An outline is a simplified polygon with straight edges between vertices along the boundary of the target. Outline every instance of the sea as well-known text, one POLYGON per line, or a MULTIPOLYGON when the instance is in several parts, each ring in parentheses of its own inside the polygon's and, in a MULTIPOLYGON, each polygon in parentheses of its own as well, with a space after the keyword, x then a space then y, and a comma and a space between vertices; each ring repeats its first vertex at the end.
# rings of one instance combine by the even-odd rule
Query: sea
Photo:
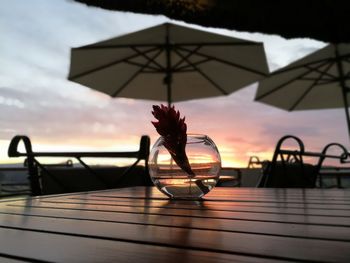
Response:
POLYGON ((26 195, 30 193, 28 174, 27 167, 26 168, 22 162, 17 164, 0 164, 0 197, 7 197, 19 195, 26 195))
MULTIPOLYGON (((17 164, 0 164, 0 198, 4 197, 8 197, 20 195, 26 195, 30 194, 30 190, 27 167, 26 168, 22 162, 17 164)), ((261 169, 256 169, 240 168, 242 177, 240 187, 255 187, 261 175, 261 169)), ((338 188, 338 182, 336 178, 332 176, 327 178, 325 176, 323 183, 323 187, 328 188, 338 188)), ((349 169, 346 173, 341 175, 341 188, 350 188, 350 173, 349 169)), ((226 177, 237 176, 236 168, 225 168, 221 170, 220 176, 226 177)), ((229 181, 228 184, 223 186, 231 186, 229 181)))

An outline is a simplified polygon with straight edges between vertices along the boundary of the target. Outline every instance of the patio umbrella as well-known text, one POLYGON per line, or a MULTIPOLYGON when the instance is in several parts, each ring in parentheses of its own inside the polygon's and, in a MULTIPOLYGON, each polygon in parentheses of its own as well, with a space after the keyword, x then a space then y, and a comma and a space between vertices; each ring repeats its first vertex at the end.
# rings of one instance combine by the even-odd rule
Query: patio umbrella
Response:
POLYGON ((271 76, 261 81, 259 85, 255 99, 261 102, 275 106, 289 111, 298 110, 319 109, 344 108, 345 110, 349 134, 350 135, 349 103, 350 79, 350 44, 329 44, 329 45, 271 74, 271 76))
POLYGON ((167 101, 169 105, 174 102, 229 94, 260 79, 268 74, 268 69, 263 44, 221 35, 169 23, 160 25, 97 43, 77 48, 73 48, 71 52, 71 65, 68 79, 105 93, 113 97, 118 97, 167 101))

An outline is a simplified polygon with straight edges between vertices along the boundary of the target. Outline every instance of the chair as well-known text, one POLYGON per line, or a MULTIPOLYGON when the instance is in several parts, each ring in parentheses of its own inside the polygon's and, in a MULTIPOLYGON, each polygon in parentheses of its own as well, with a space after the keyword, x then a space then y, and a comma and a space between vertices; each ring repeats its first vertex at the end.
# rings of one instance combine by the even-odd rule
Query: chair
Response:
POLYGON ((318 182, 318 186, 322 188, 334 188, 332 187, 340 188, 344 188, 342 178, 350 179, 350 167, 342 167, 331 165, 333 166, 325 166, 324 164, 325 160, 329 157, 338 157, 340 164, 346 164, 350 162, 348 160, 349 154, 346 148, 342 145, 338 143, 330 143, 324 147, 322 151, 322 155, 319 160, 318 165, 319 171, 318 182), (336 155, 329 153, 331 149, 340 151, 340 155, 336 155))
POLYGON ((298 137, 290 135, 286 135, 279 140, 276 146, 274 154, 271 162, 265 162, 263 166, 263 174, 257 187, 291 188, 313 188, 316 184, 316 179, 318 174, 319 166, 305 163, 303 157, 306 156, 314 156, 305 152, 304 145, 302 141, 298 137), (297 142, 299 149, 294 151, 282 149, 282 144, 287 140, 293 140, 297 142))
POLYGON ((27 136, 17 135, 11 140, 8 151, 8 157, 26 157, 26 161, 29 177, 32 195, 53 194, 97 190, 131 186, 146 185, 152 185, 148 170, 148 160, 150 144, 150 137, 145 135, 141 137, 139 151, 121 152, 33 152, 31 141, 27 136), (133 164, 125 167, 90 165, 83 161, 83 158, 131 158, 136 160, 133 164), (39 159, 41 157, 56 157, 75 158, 80 164, 80 166, 68 165, 50 165, 42 163, 39 159), (18 146, 20 142, 24 143, 25 149, 24 153, 18 151, 18 146), (137 165, 142 159, 144 162, 144 166, 137 165))
POLYGON ((251 156, 249 159, 247 167, 248 169, 261 168, 262 166, 266 161, 267 160, 261 161, 260 160, 258 156, 251 156))

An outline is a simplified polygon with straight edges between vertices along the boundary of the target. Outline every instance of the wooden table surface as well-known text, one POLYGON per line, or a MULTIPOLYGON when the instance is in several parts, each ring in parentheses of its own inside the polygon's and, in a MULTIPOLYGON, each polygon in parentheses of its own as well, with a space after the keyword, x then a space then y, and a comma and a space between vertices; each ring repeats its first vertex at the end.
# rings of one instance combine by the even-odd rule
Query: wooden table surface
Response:
POLYGON ((209 262, 270 262, 293 261, 326 262, 350 262, 350 191, 339 189, 278 189, 232 188, 217 187, 201 201, 173 201, 168 199, 154 188, 135 187, 114 190, 40 197, 0 202, 0 262, 36 261, 41 262, 209 262))

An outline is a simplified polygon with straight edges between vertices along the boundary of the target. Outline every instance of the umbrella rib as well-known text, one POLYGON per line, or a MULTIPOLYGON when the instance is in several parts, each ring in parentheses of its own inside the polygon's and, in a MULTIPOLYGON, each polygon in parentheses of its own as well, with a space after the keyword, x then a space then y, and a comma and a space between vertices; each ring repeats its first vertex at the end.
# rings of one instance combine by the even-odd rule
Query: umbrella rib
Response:
MULTIPOLYGON (((156 66, 158 70, 161 70, 165 68, 163 67, 157 62, 156 63, 155 58, 157 57, 151 58, 150 57, 145 54, 147 53, 142 52, 135 47, 130 47, 141 56, 145 57, 147 60, 148 61, 156 66)), ((160 55, 159 53, 158 55, 160 55)))
POLYGON ((175 49, 174 51, 181 57, 182 57, 186 60, 189 65, 193 66, 194 69, 199 73, 207 80, 217 89, 223 94, 226 95, 228 95, 228 92, 227 92, 222 88, 214 81, 197 67, 190 62, 187 58, 184 58, 182 54, 178 52, 179 51, 175 49))
MULTIPOLYGON (((326 80, 322 80, 322 83, 319 83, 317 84, 318 86, 327 85, 331 83, 337 83, 339 80, 335 78, 335 79, 326 80)), ((316 79, 311 79, 314 80, 316 79)))
POLYGON ((317 79, 315 79, 311 86, 305 91, 303 93, 296 101, 289 110, 289 111, 293 111, 301 102, 307 95, 318 83, 331 67, 334 63, 333 61, 333 63, 329 63, 326 68, 325 71, 321 72, 317 79))
MULTIPOLYGON (((137 67, 142 67, 146 64, 143 64, 135 62, 128 60, 126 60, 125 63, 132 65, 139 66, 137 67)), ((147 68, 155 71, 157 71, 160 69, 151 66, 149 65, 148 64, 147 68)))
POLYGON ((326 59, 322 59, 315 61, 314 61, 300 65, 294 66, 288 66, 285 68, 280 69, 271 73, 270 75, 277 75, 286 72, 302 68, 307 68, 307 67, 312 65, 321 63, 321 64, 317 66, 317 68, 326 64, 329 62, 333 61, 332 60, 331 58, 324 58, 326 59))
MULTIPOLYGON (((148 63, 152 62, 150 60, 143 66, 145 67, 142 67, 133 74, 122 86, 111 95, 112 97, 116 97, 129 83, 135 79, 140 72, 142 72, 142 71, 146 66, 147 68, 148 63)), ((153 56, 155 57, 159 55, 162 51, 163 50, 158 50, 158 52, 153 56)))
MULTIPOLYGON (((185 60, 183 57, 181 61, 180 61, 175 65, 174 66, 174 71, 179 72, 188 72, 195 71, 195 69, 193 69, 193 65, 199 65, 207 62, 211 60, 212 59, 206 58, 205 58, 201 60, 196 62, 192 62, 192 64, 189 64, 186 60, 187 64, 180 67, 179 67, 181 63, 183 63, 185 60)), ((199 46, 195 49, 190 51, 185 51, 189 53, 185 56, 186 58, 187 59, 200 49, 203 46, 199 46)))
MULTIPOLYGON (((323 64, 327 67, 323 70, 318 69, 323 66, 323 65, 317 67, 313 67, 310 65, 306 65, 302 66, 312 71, 314 71, 321 74, 322 76, 326 76, 329 78, 322 78, 323 81, 332 81, 336 80, 337 76, 331 74, 327 72, 330 68, 329 64, 331 67, 334 63, 334 61, 329 61, 331 62, 328 64, 323 64)), ((317 77, 318 78, 312 77, 306 77, 304 78, 300 78, 301 80, 305 80, 312 81, 316 80, 320 81, 321 80, 317 77)))
MULTIPOLYGON (((192 65, 188 65, 190 64, 186 65, 185 65, 176 69, 177 72, 185 72, 187 69, 192 68, 192 65)), ((196 66, 207 62, 211 60, 207 58, 204 59, 200 61, 194 62, 192 62, 193 65, 197 65, 196 66)))
MULTIPOLYGON (((332 78, 333 79, 327 78, 328 79, 324 78, 321 80, 319 80, 325 83, 329 83, 335 81, 335 77, 334 79, 332 78)), ((301 80, 312 81, 316 80, 317 78, 306 77, 304 78, 300 78, 301 80)))
MULTIPOLYGON (((307 67, 305 68, 312 69, 314 71, 329 77, 333 79, 337 78, 338 77, 327 72, 329 69, 328 65, 326 64, 327 65, 326 67, 323 71, 318 68, 314 68, 309 65, 304 67, 307 67)), ((333 65, 334 63, 334 61, 333 61, 329 63, 329 65, 333 65)))
MULTIPOLYGON (((334 62, 335 60, 334 58, 330 57, 328 58, 324 58, 319 60, 311 61, 311 62, 300 65, 293 66, 289 66, 283 69, 281 69, 271 73, 270 75, 275 75, 283 73, 287 71, 289 71, 300 68, 309 66, 315 64, 327 61, 328 62, 334 62)), ((338 59, 343 60, 347 60, 350 58, 350 54, 345 54, 347 55, 342 55, 338 57, 338 59)))
MULTIPOLYGON (((252 73, 264 76, 267 76, 267 74, 263 72, 246 67, 232 62, 222 59, 218 58, 208 55, 204 54, 200 52, 196 52, 195 54, 199 56, 201 56, 209 59, 215 61, 235 67, 252 73)), ((182 47, 177 48, 183 50, 187 51, 189 50, 183 47, 182 47)))
POLYGON ((332 66, 335 63, 333 62, 332 62, 327 65, 327 66, 323 71, 321 70, 310 67, 306 67, 306 68, 316 72, 322 75, 323 76, 322 79, 317 78, 313 77, 309 77, 301 78, 301 80, 305 80, 310 81, 318 80, 318 84, 319 86, 321 80, 324 83, 330 83, 336 81, 337 81, 337 76, 331 74, 327 72, 330 68, 329 64, 330 65, 332 66), (327 77, 324 77, 325 76, 327 77))
MULTIPOLYGON (((177 70, 180 65, 184 62, 186 62, 185 58, 187 59, 191 56, 197 51, 201 48, 201 46, 197 46, 194 50, 189 51, 186 55, 186 56, 176 63, 173 67, 174 70, 177 70)), ((185 67, 188 67, 188 65, 186 65, 179 68, 185 67)))
MULTIPOLYGON (((305 76, 311 72, 314 71, 310 69, 305 72, 304 72, 296 77, 287 81, 267 92, 256 97, 255 100, 259 100, 269 95, 278 90, 283 88, 287 85, 298 79, 299 79, 305 76)), ((329 61, 325 61, 324 64, 319 65, 318 67, 320 67, 327 63, 329 61)))
MULTIPOLYGON (((138 54, 133 54, 128 57, 120 59, 98 67, 90 70, 88 70, 84 72, 71 76, 68 77, 69 80, 74 80, 76 79, 87 75, 104 69, 109 67, 126 61, 127 60, 134 58, 140 55, 138 54)), ((155 50, 157 50, 157 48, 153 48, 146 51, 147 52, 151 52, 155 50)))

